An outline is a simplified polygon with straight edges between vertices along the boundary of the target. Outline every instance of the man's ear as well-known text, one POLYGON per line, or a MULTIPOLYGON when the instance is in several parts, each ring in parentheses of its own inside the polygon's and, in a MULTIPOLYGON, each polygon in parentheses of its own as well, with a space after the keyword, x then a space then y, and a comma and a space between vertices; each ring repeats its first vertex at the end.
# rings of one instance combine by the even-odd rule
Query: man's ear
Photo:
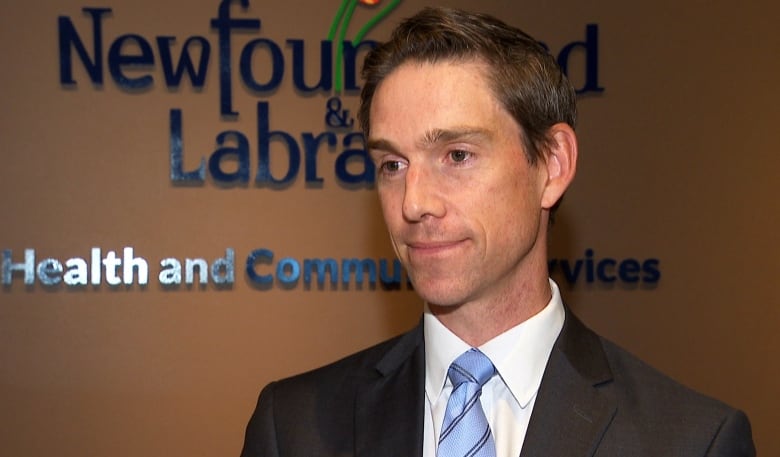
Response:
POLYGON ((578 152, 577 140, 575 132, 568 124, 559 123, 552 126, 548 132, 549 143, 548 148, 543 166, 547 174, 547 178, 542 196, 542 208, 551 209, 561 198, 575 176, 578 152))

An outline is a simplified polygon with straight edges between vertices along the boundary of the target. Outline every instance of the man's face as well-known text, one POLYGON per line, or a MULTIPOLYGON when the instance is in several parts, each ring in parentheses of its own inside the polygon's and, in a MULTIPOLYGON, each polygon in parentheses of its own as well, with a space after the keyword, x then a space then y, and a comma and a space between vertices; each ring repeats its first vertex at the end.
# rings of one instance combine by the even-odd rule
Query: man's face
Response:
POLYGON ((540 273, 546 280, 544 234, 546 223, 541 204, 547 173, 542 160, 538 166, 529 165, 522 143, 521 128, 495 98, 487 85, 483 65, 477 62, 454 62, 424 63, 408 62, 394 70, 378 87, 371 106, 369 149, 378 171, 377 185, 384 216, 395 251, 409 274, 416 290, 427 303, 447 307, 482 300, 513 297, 512 291, 530 281, 538 281, 540 273))

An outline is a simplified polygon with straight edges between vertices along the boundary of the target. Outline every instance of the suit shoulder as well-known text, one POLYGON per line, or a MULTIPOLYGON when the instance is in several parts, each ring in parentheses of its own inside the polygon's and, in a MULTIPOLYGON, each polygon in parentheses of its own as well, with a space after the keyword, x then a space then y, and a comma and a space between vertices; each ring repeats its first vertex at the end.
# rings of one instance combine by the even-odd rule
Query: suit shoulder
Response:
MULTIPOLYGON (((675 456, 706 455, 714 457, 746 457, 755 455, 749 422, 744 414, 722 402, 697 392, 672 379, 628 352, 590 330, 572 314, 568 313, 549 365, 550 375, 540 389, 538 401, 545 400, 553 405, 561 397, 574 401, 590 398, 608 413, 598 455, 675 456), (596 393, 595 397, 588 397, 587 393, 596 393)), ((545 417, 549 422, 545 426, 554 426, 555 421, 545 417)))
POLYGON ((683 423, 687 427, 708 431, 715 435, 725 426, 733 425, 735 429, 745 430, 747 437, 751 435, 749 421, 743 412, 719 400, 699 392, 673 379, 612 342, 602 339, 603 346, 613 372, 614 380, 613 394, 623 408, 633 412, 634 417, 645 426, 661 428, 674 427, 684 431, 683 423))
POLYGON ((643 397, 651 397, 654 402, 667 403, 671 405, 685 406, 695 411, 722 414, 729 412, 734 409, 718 400, 696 391, 673 379, 645 362, 621 347, 612 342, 602 338, 602 343, 615 379, 615 383, 628 393, 632 394, 639 399, 643 397))
POLYGON ((416 392, 413 380, 419 378, 422 342, 421 332, 416 329, 402 335, 383 342, 316 369, 270 383, 262 390, 257 406, 247 427, 244 456, 286 455, 291 456, 330 455, 352 455, 355 438, 353 434, 356 420, 356 403, 360 393, 376 386, 386 379, 401 380, 391 384, 404 387, 404 395, 416 392))
POLYGON ((752 440, 752 433, 749 421, 744 413, 714 398, 707 396, 679 383, 613 343, 602 339, 602 344, 613 373, 613 381, 601 390, 617 402, 617 415, 610 432, 620 436, 636 436, 636 443, 642 443, 641 436, 665 437, 660 441, 644 445, 657 447, 658 455, 685 455, 680 450, 708 450, 710 456, 755 456, 755 451, 752 440))
POLYGON ((288 389, 309 388, 314 385, 331 385, 335 386, 350 383, 357 379, 364 379, 378 376, 383 368, 396 362, 401 363, 422 341, 421 332, 418 327, 408 332, 389 339, 320 367, 275 382, 277 389, 288 389))

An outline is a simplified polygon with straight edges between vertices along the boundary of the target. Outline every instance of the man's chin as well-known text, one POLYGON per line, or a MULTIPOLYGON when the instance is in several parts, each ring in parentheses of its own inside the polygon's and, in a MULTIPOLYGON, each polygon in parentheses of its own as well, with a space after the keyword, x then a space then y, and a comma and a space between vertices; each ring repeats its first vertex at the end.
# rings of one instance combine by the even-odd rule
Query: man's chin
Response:
POLYGON ((468 298, 469 293, 467 286, 464 282, 464 276, 460 274, 451 274, 451 272, 439 272, 425 275, 421 274, 419 270, 410 270, 409 277, 415 291, 427 304, 431 304, 442 307, 456 307, 462 303, 468 298))

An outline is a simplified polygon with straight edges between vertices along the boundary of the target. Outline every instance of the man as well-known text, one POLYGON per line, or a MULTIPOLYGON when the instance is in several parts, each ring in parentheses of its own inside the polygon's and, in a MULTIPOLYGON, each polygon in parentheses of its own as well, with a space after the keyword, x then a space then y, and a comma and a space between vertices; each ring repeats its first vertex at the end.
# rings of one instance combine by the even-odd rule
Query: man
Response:
POLYGON ((446 9, 426 9, 399 25, 389 41, 366 56, 360 116, 369 151, 378 169, 377 185, 384 216, 395 250, 426 306, 421 324, 411 332, 317 370, 271 384, 264 389, 247 428, 242 456, 316 457, 337 456, 630 456, 755 456, 749 423, 743 413, 682 387, 589 330, 565 308, 555 283, 548 279, 546 247, 549 219, 576 172, 575 91, 543 47, 524 33, 487 16, 446 9))

